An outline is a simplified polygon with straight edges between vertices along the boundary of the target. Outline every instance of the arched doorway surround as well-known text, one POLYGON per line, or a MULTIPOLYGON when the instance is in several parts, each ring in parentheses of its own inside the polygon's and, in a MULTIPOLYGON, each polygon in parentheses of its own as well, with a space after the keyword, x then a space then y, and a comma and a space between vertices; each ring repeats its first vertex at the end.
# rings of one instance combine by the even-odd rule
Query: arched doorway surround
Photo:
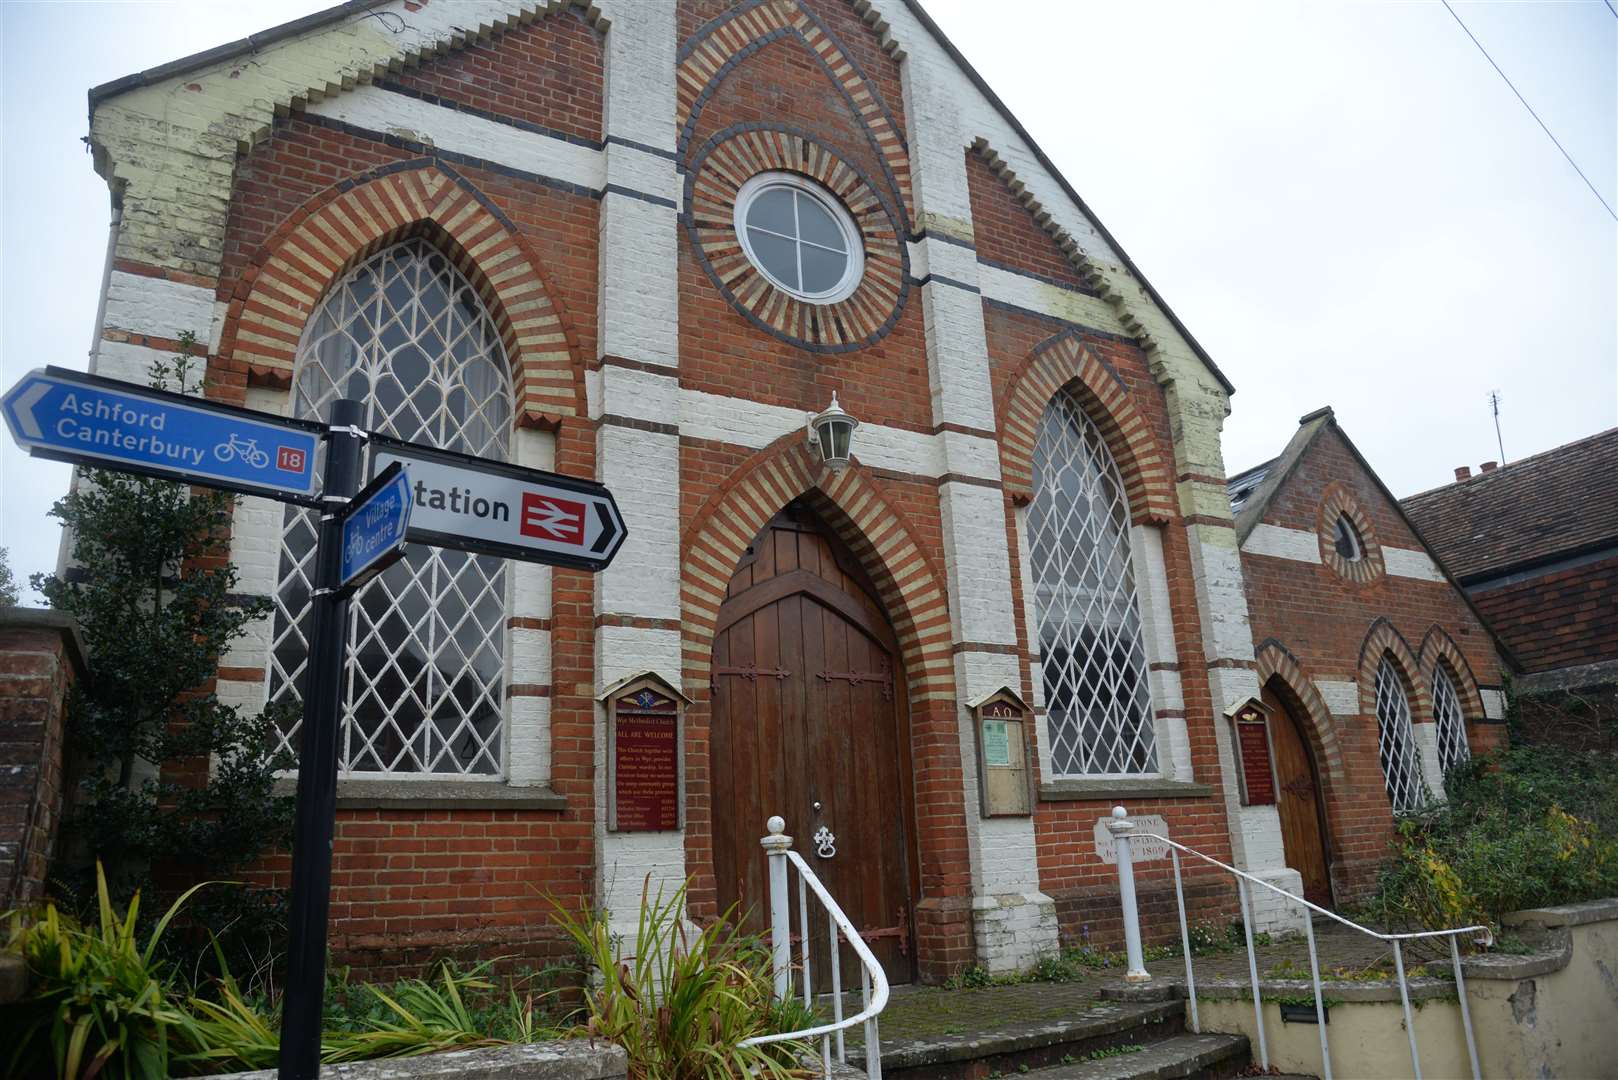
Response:
MULTIPOLYGON (((778 813, 819 876, 862 932, 892 981, 910 981, 915 966, 911 914, 916 887, 907 679, 897 639, 865 570, 803 500, 796 501, 771 519, 748 546, 729 584, 716 629, 709 686, 714 871, 719 909, 737 906, 751 931, 767 929, 768 881, 754 823, 778 813)), ((814 971, 828 972, 825 935, 814 935, 814 971)))
MULTIPOLYGON (((714 637, 731 578, 752 540, 783 507, 798 499, 833 532, 866 575, 893 630, 906 678, 914 778, 916 876, 920 885, 913 912, 920 973, 941 975, 971 948, 970 868, 967 859, 965 803, 947 593, 941 575, 916 539, 903 511, 893 505, 857 460, 838 474, 813 461, 799 433, 792 433, 759 451, 741 465, 694 516, 682 538, 682 642, 685 691, 691 698, 686 734, 687 792, 701 795, 711 791, 709 738, 714 637)), ((713 822, 708 798, 693 798, 687 803, 686 860, 693 876, 692 909, 696 916, 715 913, 717 894, 713 874, 713 822)))

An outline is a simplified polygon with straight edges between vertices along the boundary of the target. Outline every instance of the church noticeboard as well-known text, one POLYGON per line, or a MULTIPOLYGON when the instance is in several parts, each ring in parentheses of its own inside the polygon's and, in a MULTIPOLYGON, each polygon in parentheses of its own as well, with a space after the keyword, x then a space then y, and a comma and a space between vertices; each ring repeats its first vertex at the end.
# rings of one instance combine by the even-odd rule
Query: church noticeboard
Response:
POLYGON ((1032 779, 1027 750, 1028 711, 1019 697, 1008 688, 1003 688, 971 704, 977 736, 981 811, 984 817, 1029 815, 1032 811, 1032 779))
POLYGON ((1244 805, 1273 805, 1277 802, 1268 721, 1268 710, 1256 700, 1250 699, 1232 711, 1232 716, 1242 789, 1244 805))
POLYGON ((664 831, 680 829, 679 758, 679 703, 673 698, 642 682, 609 699, 613 743, 612 760, 613 828, 619 831, 664 831))

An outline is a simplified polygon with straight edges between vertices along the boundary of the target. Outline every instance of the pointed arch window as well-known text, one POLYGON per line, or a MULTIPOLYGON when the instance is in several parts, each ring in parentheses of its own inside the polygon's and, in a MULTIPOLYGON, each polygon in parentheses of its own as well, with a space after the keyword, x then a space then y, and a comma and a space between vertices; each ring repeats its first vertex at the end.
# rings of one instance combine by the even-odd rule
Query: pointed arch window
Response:
MULTIPOLYGON (((351 606, 348 665, 343 677, 344 727, 340 735, 340 770, 349 774, 499 776, 503 773, 507 578, 504 560, 413 544, 407 557, 362 589, 351 606)), ((507 359, 494 323, 472 286, 436 248, 415 238, 381 251, 348 274, 333 288, 306 328, 298 350, 293 408, 297 417, 325 419, 337 397, 366 401, 370 428, 399 438, 498 460, 507 459, 513 413, 507 359)), ((310 601, 317 523, 312 512, 289 507, 285 516, 268 679, 271 701, 297 700, 307 668, 310 601)), ((299 724, 295 717, 280 732, 283 745, 296 754, 299 724)))
POLYGON ((1433 698, 1438 754, 1440 766, 1446 774, 1453 766, 1469 759, 1470 753, 1465 730, 1465 722, 1454 681, 1442 662, 1435 666, 1433 677, 1433 698))
POLYGON ((1158 767, 1147 672, 1147 658, 1131 553, 1128 509, 1122 476, 1099 431, 1070 390, 1063 389, 1053 398, 1040 419, 1033 455, 1033 496, 1028 509, 1028 542, 1052 768, 1056 777, 1098 775, 1157 775, 1158 767))
POLYGON ((1404 683, 1390 657, 1384 656, 1379 665, 1375 681, 1375 709, 1378 725, 1379 754, 1387 791, 1396 814, 1420 810, 1426 799, 1427 791, 1413 732, 1411 714, 1404 683))

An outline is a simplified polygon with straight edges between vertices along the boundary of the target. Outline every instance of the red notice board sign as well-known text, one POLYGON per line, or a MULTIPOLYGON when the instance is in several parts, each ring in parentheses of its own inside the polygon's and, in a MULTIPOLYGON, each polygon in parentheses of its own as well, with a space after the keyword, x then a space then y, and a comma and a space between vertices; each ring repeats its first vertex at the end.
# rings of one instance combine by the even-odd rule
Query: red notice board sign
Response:
POLYGON ((612 699, 614 748, 614 828, 620 831, 666 831, 679 829, 679 803, 678 704, 671 698, 644 685, 612 699))
POLYGON ((1277 802, 1266 709, 1251 700, 1237 709, 1233 717, 1243 788, 1244 804, 1249 805, 1273 805, 1277 802))

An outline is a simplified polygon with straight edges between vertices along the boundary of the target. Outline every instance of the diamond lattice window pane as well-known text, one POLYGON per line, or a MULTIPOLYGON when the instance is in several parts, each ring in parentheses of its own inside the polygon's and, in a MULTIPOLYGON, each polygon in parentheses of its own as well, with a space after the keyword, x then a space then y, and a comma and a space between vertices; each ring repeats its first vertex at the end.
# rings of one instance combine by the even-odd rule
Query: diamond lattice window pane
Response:
MULTIPOLYGON (((340 768, 347 773, 422 773, 499 775, 503 767, 506 575, 504 560, 416 544, 405 558, 362 589, 351 605, 340 768)), ((345 395, 367 401, 369 427, 400 438, 503 461, 507 455, 512 410, 504 349, 492 321, 463 276, 430 244, 413 239, 375 255, 336 286, 311 321, 300 346, 294 408, 298 417, 327 418, 332 401, 345 395)), ((312 512, 287 509, 269 673, 270 700, 297 699, 308 660, 308 627, 317 529, 312 512)), ((281 732, 283 747, 297 753, 297 719, 281 732)))
POLYGON ((1435 668, 1433 682, 1433 699, 1440 766, 1446 773, 1455 765, 1470 758, 1463 716, 1453 681, 1441 663, 1435 668))
POLYGON ((1378 724, 1379 753, 1388 793, 1396 814, 1419 810, 1426 801, 1427 791, 1420 760, 1415 744, 1410 710, 1403 682, 1390 659, 1384 656, 1378 668, 1375 684, 1375 708, 1378 724))
POLYGON ((1122 477, 1099 431, 1070 391, 1058 392, 1040 420, 1033 457, 1034 494, 1028 513, 1029 546, 1052 766, 1056 776, 1156 774, 1157 764, 1144 642, 1131 560, 1128 511, 1122 477))

